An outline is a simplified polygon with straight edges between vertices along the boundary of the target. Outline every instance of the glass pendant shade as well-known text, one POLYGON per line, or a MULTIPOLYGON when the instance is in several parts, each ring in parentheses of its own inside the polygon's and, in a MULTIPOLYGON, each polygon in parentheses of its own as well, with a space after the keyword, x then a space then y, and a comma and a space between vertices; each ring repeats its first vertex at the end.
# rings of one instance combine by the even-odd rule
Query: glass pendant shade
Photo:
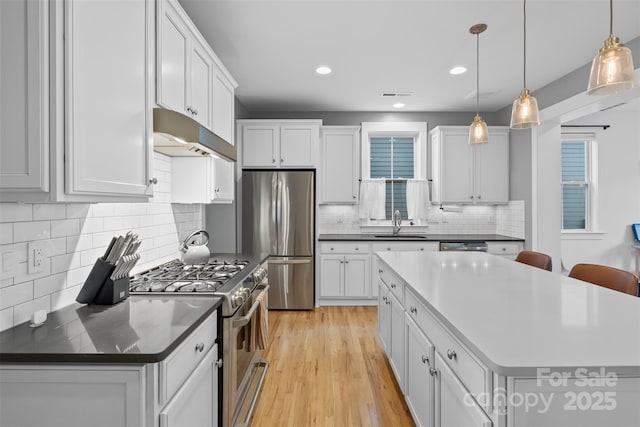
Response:
POLYGON ((635 87, 635 76, 631 50, 620 43, 617 37, 610 35, 605 41, 603 46, 598 52, 593 60, 587 91, 587 94, 592 95, 603 96, 617 94, 635 87))
POLYGON ((534 127, 540 124, 539 112, 536 98, 532 96, 526 88, 523 88, 520 95, 513 103, 510 126, 513 129, 525 129, 534 127))
POLYGON ((488 128, 486 123, 482 119, 480 115, 476 115, 470 127, 469 132, 469 144, 483 144, 489 142, 488 128))

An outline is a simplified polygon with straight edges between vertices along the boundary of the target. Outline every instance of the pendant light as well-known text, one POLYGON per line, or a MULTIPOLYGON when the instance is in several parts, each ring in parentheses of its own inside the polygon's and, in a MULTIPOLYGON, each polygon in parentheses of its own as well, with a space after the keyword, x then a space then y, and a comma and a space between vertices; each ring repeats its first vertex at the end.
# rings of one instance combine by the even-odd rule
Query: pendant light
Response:
POLYGON ((469 29, 470 33, 476 35, 477 42, 476 45, 476 101, 476 115, 470 127, 469 134, 469 144, 482 144, 488 142, 488 130, 486 122, 484 122, 479 114, 479 34, 483 32, 487 29, 487 25, 481 23, 473 26, 469 29))
POLYGON ((524 0, 523 13, 523 71, 523 88, 518 98, 513 103, 510 125, 511 129, 525 129, 534 127, 540 124, 538 107, 536 98, 532 96, 526 87, 526 0, 524 0))
POLYGON ((618 38, 613 35, 613 0, 610 0, 610 35, 604 42, 604 46, 600 49, 593 60, 588 86, 587 94, 592 95, 611 95, 623 92, 632 88, 635 86, 635 80, 634 69, 631 51, 620 42, 618 38))

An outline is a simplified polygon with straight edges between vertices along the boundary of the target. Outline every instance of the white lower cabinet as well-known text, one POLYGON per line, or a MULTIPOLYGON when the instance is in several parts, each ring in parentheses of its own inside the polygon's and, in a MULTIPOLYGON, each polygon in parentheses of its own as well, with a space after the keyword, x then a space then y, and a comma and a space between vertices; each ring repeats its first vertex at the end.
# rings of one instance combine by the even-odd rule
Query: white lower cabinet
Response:
POLYGON ((517 241, 492 241, 487 243, 487 252, 496 255, 509 259, 514 260, 519 252, 523 250, 523 242, 517 241))
POLYGON ((207 354, 200 364, 193 372, 189 378, 159 414, 160 427, 201 426, 217 426, 218 414, 218 407, 211 402, 217 402, 218 370, 218 352, 216 344, 207 354))
POLYGON ((367 300, 372 298, 370 268, 371 257, 368 243, 350 242, 323 242, 320 246, 320 255, 319 259, 320 271, 320 287, 319 291, 320 299, 327 299, 327 303, 335 304, 336 302, 353 303, 353 301, 367 300))
POLYGON ((435 369, 433 357, 434 353, 434 347, 414 323, 407 314, 406 321, 406 348, 407 352, 406 359, 407 364, 406 369, 405 399, 416 423, 418 427, 425 427, 432 426, 434 422, 433 404, 434 394, 434 375, 432 369, 435 369))
POLYGON ((4 364, 0 365, 0 426, 51 426, 82 427, 90 426, 105 427, 217 427, 219 417, 219 351, 215 342, 217 334, 217 313, 213 313, 172 352, 162 362, 143 364, 4 364))
POLYGON ((390 355, 391 337, 391 302, 389 298, 390 291, 381 280, 378 280, 378 333, 381 344, 386 353, 390 355))
POLYGON ((492 422, 471 396, 463 384, 444 361, 444 360, 436 351, 435 358, 436 379, 435 384, 435 425, 438 427, 492 427, 492 422))

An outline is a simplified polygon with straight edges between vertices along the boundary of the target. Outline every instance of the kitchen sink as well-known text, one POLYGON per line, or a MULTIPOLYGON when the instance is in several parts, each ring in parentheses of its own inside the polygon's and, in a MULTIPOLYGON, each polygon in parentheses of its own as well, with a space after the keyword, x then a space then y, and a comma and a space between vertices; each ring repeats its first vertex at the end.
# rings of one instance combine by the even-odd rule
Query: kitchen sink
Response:
POLYGON ((385 238, 410 239, 426 239, 427 237, 426 235, 414 234, 400 234, 396 235, 390 234, 381 234, 377 235, 374 235, 375 238, 385 238))

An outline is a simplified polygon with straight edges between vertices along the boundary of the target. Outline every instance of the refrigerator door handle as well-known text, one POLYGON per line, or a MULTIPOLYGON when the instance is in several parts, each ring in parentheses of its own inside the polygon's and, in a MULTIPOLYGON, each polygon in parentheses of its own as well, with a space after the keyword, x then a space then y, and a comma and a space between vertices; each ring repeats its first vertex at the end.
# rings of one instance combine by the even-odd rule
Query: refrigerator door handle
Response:
POLYGON ((283 260, 271 260, 271 259, 267 262, 270 264, 279 265, 300 264, 310 264, 311 260, 307 259, 303 259, 283 260))

